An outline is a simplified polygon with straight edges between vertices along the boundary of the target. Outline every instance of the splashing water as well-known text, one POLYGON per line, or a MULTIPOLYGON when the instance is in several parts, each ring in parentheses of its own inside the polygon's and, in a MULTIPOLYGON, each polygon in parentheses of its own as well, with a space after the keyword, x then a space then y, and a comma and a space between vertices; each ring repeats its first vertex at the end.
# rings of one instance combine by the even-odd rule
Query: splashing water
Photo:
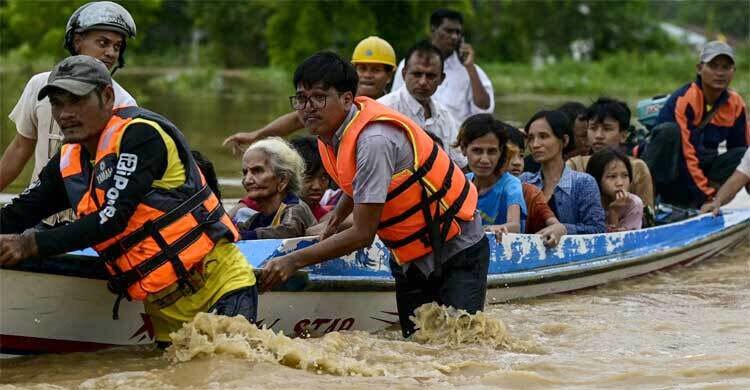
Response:
POLYGON ((173 345, 167 349, 167 357, 174 362, 184 362, 200 356, 209 356, 219 354, 226 354, 257 362, 277 362, 286 366, 321 373, 352 376, 374 376, 383 374, 382 370, 371 367, 360 361, 337 353, 346 347, 346 342, 337 331, 327 334, 316 342, 308 339, 294 339, 268 329, 260 329, 242 317, 229 317, 200 313, 189 323, 170 335, 173 345))

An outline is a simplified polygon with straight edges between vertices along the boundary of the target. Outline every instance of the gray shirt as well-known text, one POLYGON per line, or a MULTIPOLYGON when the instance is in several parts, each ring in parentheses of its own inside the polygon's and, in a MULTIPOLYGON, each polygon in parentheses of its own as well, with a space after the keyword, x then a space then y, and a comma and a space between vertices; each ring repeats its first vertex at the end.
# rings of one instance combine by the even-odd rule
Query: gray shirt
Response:
MULTIPOLYGON (((357 168, 355 177, 353 181, 353 200, 355 204, 374 203, 385 203, 391 178, 396 173, 413 167, 414 157, 409 141, 403 131, 394 126, 387 123, 373 123, 366 126, 362 131, 357 141, 357 168)), ((404 271, 408 270, 409 264, 415 264, 425 276, 429 276, 435 268, 436 264, 440 265, 448 259, 463 250, 477 243, 484 235, 479 214, 475 213, 474 219, 469 222, 458 221, 462 233, 445 243, 440 259, 435 259, 432 253, 405 265, 404 271)), ((332 141, 333 148, 337 149, 342 134, 358 110, 353 104, 351 109, 341 126, 336 132, 332 141)))

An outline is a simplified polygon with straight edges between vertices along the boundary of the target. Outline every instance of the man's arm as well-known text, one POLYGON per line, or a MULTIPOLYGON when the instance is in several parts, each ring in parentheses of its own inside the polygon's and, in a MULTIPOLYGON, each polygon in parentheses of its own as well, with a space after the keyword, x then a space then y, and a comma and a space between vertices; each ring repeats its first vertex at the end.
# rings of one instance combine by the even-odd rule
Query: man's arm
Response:
POLYGON ((227 138, 223 141, 223 145, 232 149, 233 153, 237 155, 241 155, 243 151, 242 145, 249 145, 264 138, 275 136, 284 137, 289 135, 303 128, 304 126, 295 112, 290 112, 277 118, 260 129, 250 132, 239 132, 227 138))
POLYGON ((489 80, 484 74, 480 75, 480 71, 474 63, 474 51, 471 45, 464 43, 461 49, 466 51, 466 56, 463 64, 468 73, 470 81, 472 93, 472 99, 473 105, 482 110, 491 110, 491 98, 489 94, 492 92, 491 82, 489 80), (484 76, 485 81, 480 77, 484 76))
POLYGON ((705 213, 711 211, 714 215, 718 215, 721 206, 725 205, 733 200, 737 193, 744 187, 750 186, 750 177, 739 171, 735 170, 728 180, 721 186, 713 200, 704 204, 701 208, 701 212, 705 213))
POLYGON ((44 218, 70 207, 67 196, 59 169, 60 154, 58 152, 41 171, 37 180, 9 204, 0 209, 0 234, 17 234, 36 225, 44 218))
POLYGON ((357 250, 371 245, 375 237, 384 204, 355 204, 353 212, 354 216, 354 222, 353 226, 316 244, 272 260, 265 264, 261 280, 261 291, 268 291, 273 287, 287 280, 297 269, 349 254, 357 250))
POLYGON ((36 144, 36 140, 25 137, 17 133, 14 138, 6 149, 0 161, 0 191, 2 191, 17 178, 32 155, 36 144))
POLYGON ((124 231, 136 208, 146 194, 151 190, 153 181, 164 176, 167 165, 167 150, 163 140, 156 130, 147 124, 137 123, 128 127, 123 136, 120 147, 120 160, 134 166, 133 172, 128 177, 125 185, 118 189, 119 195, 113 199, 108 199, 112 204, 104 204, 103 207, 111 208, 112 216, 108 216, 103 213, 104 208, 94 213, 88 215, 68 225, 36 233, 36 239, 40 256, 54 255, 88 247, 107 240, 124 231))

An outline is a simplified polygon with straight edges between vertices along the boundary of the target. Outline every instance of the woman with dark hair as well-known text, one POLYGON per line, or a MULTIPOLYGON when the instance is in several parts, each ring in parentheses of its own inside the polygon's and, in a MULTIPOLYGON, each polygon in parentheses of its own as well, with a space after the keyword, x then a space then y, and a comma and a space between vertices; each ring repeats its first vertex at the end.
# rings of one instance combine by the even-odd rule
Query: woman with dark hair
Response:
POLYGON ((615 231, 636 230, 642 228, 643 210, 643 202, 639 197, 629 191, 633 173, 632 167, 628 156, 615 148, 605 148, 593 154, 590 159, 587 166, 587 173, 594 177, 597 181, 600 189, 603 205, 606 210, 607 231, 615 231))
POLYGON ((569 101, 560 106, 558 110, 564 113, 569 118, 573 132, 574 143, 576 147, 564 156, 566 160, 572 157, 582 155, 587 155, 591 152, 589 143, 587 137, 588 122, 584 115, 586 111, 586 106, 579 102, 575 101, 569 101))
POLYGON ((585 173, 576 172, 566 167, 562 154, 572 151, 575 146, 569 119, 563 112, 543 110, 535 114, 525 126, 530 151, 535 161, 541 164, 541 170, 535 174, 527 172, 521 175, 521 181, 532 184, 541 189, 550 207, 560 221, 566 228, 568 234, 580 234, 603 233, 606 229, 604 221, 605 216, 598 187, 594 178, 585 173))
POLYGON ((479 195, 477 207, 480 212, 485 231, 494 232, 498 238, 502 233, 516 233, 523 232, 527 213, 520 181, 508 171, 508 166, 513 156, 511 150, 508 146, 508 129, 512 127, 496 119, 490 114, 477 114, 466 119, 460 129, 456 144, 467 158, 470 171, 466 176, 472 181, 477 188, 479 195))

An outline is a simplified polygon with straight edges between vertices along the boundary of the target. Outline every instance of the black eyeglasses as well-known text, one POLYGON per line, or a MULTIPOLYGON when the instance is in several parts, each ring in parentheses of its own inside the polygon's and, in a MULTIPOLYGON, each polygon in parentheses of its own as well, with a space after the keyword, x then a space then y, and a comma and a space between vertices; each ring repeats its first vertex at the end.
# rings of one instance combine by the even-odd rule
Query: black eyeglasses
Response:
POLYGON ((314 94, 308 97, 303 95, 298 95, 290 96, 289 99, 292 109, 297 110, 304 110, 308 103, 308 101, 313 109, 321 109, 325 107, 327 100, 328 95, 322 94, 314 94))

